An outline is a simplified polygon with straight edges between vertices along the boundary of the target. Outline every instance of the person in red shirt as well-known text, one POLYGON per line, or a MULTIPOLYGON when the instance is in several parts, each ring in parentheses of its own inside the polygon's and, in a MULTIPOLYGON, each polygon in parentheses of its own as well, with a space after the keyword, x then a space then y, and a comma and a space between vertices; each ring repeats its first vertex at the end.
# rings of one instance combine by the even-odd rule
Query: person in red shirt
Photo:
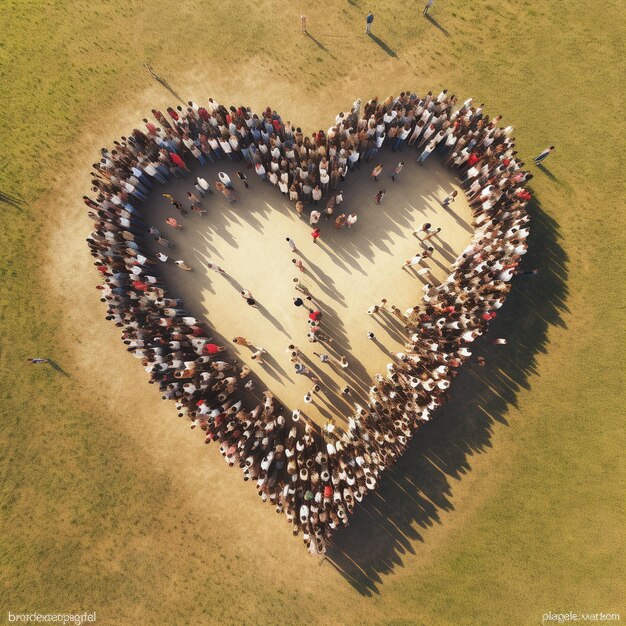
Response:
POLYGON ((186 165, 184 161, 178 154, 174 152, 170 152, 169 155, 173 163, 179 168, 187 172, 189 172, 189 170, 186 165))
POLYGON ((321 232, 319 228, 316 228, 312 230, 311 234, 314 243, 317 243, 317 241, 320 236, 321 232))
POLYGON ((148 284, 145 283, 140 281, 133 281, 132 284, 135 289, 139 291, 146 292, 149 288, 148 284))
POLYGON ((206 343, 202 350, 203 354, 208 355, 213 355, 218 354, 226 350, 226 348, 213 343, 206 343))
POLYGON ((467 161, 468 166, 471 167, 477 163, 480 159, 480 158, 476 152, 472 152, 469 157, 467 161))
POLYGON ((322 312, 318 310, 309 309, 309 318, 313 321, 319 321, 322 317, 322 312))
POLYGON ((143 121, 148 131, 151 135, 156 135, 157 133, 157 127, 146 119, 144 117, 143 121))

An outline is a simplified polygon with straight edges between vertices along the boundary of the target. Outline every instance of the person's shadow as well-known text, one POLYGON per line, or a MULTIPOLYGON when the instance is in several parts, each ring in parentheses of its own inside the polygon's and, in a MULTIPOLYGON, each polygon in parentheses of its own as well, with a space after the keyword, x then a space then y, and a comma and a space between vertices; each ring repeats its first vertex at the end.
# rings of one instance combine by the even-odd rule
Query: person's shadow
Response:
POLYGON ((382 50, 392 57, 397 58, 398 54, 383 41, 375 35, 370 32, 368 35, 374 42, 382 48, 382 50))
POLYGON ((540 267, 540 274, 530 279, 513 279, 512 290, 489 330, 473 347, 474 357, 484 356, 487 366, 481 367, 475 362, 466 364, 451 385, 448 401, 421 426, 404 454, 383 476, 376 492, 368 494, 350 518, 350 526, 335 533, 326 558, 359 593, 367 596, 378 593, 385 576, 403 565, 403 555, 415 553, 415 543, 428 541, 428 528, 443 523, 442 514, 455 509, 453 485, 471 470, 471 456, 489 451, 493 427, 497 422, 507 426, 505 415, 510 406, 516 406, 517 391, 530 388, 529 378, 536 370, 536 355, 545 351, 549 326, 564 326, 561 313, 567 310, 565 303, 567 292, 567 256, 560 244, 558 224, 543 212, 535 199, 529 208, 533 225, 529 239, 529 250, 522 261, 525 267, 540 267), (507 336, 507 346, 494 346, 489 343, 490 338, 507 336))
POLYGON ((21 211, 25 203, 20 197, 4 192, 0 192, 0 203, 4 203, 9 205, 21 211))
POLYGON ((539 170, 551 180, 553 181, 557 181, 557 179, 552 172, 541 163, 536 164, 536 165, 539 170))
POLYGON ((312 35, 308 31, 304 34, 322 50, 330 55, 330 57, 336 60, 336 56, 333 55, 324 44, 312 35))
POLYGON ((449 31, 442 26, 439 22, 428 14, 424 16, 429 22, 439 30, 447 37, 449 37, 449 31))

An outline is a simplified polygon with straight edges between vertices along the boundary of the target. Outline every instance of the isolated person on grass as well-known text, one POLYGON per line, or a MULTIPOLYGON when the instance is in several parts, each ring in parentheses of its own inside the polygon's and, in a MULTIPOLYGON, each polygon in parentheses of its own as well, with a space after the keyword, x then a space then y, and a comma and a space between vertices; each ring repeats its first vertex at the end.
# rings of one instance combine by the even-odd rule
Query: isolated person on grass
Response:
POLYGON ((555 150, 555 146, 550 146, 550 147, 544 150, 539 154, 532 159, 536 163, 534 164, 539 164, 543 161, 555 150))

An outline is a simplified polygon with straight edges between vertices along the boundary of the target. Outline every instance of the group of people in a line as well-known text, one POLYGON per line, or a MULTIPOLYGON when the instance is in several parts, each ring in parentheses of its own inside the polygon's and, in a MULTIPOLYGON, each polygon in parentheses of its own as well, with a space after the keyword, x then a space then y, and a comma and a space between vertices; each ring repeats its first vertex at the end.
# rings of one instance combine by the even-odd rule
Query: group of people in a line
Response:
MULTIPOLYGON (((445 402, 450 384, 460 366, 472 356, 471 344, 483 333, 503 303, 526 246, 529 219, 525 208, 531 196, 524 184, 531 178, 516 155, 511 127, 501 128, 471 98, 461 103, 444 89, 439 95, 405 92, 383 100, 355 101, 350 110, 339 114, 331 127, 308 136, 269 108, 258 115, 244 106, 225 107, 214 101, 152 112, 155 118, 101 152, 101 160, 93 165, 93 197, 83 197, 95 227, 87 241, 102 279, 101 300, 107 304, 107 317, 119 327, 128 350, 139 359, 164 398, 174 400, 179 412, 206 433, 206 442, 215 441, 229 465, 241 467, 245 479, 254 481, 260 497, 285 515, 312 553, 324 553, 332 532, 347 523, 357 503, 378 484, 382 473, 403 453, 416 430, 445 402), (223 158, 247 162, 260 178, 279 187, 300 213, 308 205, 312 227, 320 231, 312 216, 322 197, 326 197, 324 216, 332 216, 344 198, 337 185, 362 162, 376 162, 377 153, 385 143, 395 153, 410 148, 420 164, 437 151, 445 164, 459 173, 473 210, 475 231, 470 244, 457 259, 447 280, 438 286, 426 283, 418 305, 404 312, 381 301, 370 313, 395 315, 406 327, 407 342, 383 373, 374 377, 366 405, 355 404, 344 428, 330 422, 321 430, 298 409, 288 415, 270 391, 261 391, 262 403, 250 403, 251 369, 234 361, 226 349, 211 338, 211 328, 187 313, 179 300, 169 296, 158 268, 159 259, 147 252, 147 237, 164 238, 156 228, 146 224, 142 208, 154 185, 189 175, 192 159, 202 164, 223 158)), ((194 187, 201 196, 210 191, 209 183, 197 177, 194 187)), ((311 306, 311 327, 317 326, 323 312, 311 306)), ((197 196, 189 198, 190 210, 199 205, 197 196)), ((210 270, 225 272, 219 266, 209 263, 210 270)), ((454 196, 442 202, 448 211, 454 196)), ((429 227, 420 233, 421 238, 431 235, 429 227)))

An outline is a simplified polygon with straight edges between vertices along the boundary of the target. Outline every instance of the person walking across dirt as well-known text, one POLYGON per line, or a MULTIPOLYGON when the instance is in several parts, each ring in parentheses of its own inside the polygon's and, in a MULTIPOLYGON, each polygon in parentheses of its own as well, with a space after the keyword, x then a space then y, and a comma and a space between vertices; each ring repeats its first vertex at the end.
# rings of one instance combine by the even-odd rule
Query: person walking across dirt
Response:
POLYGON ((423 244, 439 234, 441 232, 441 228, 440 227, 427 233, 421 240, 423 244))
POLYGON ((370 34, 371 30, 372 23, 374 19, 374 15, 369 11, 366 17, 366 23, 365 34, 370 34))
POLYGON ((405 163, 402 160, 401 163, 400 161, 396 167, 395 167, 391 176, 392 181, 395 181, 395 178, 399 175, 403 168, 405 163))
POLYGON ((434 4, 434 0, 428 0, 423 10, 423 15, 426 16, 427 16, 430 9, 433 5, 434 4))
POLYGON ((266 354, 268 352, 263 348, 258 348, 251 356, 250 358, 257 361, 260 364, 264 364, 265 362, 262 357, 262 354, 266 354))
POLYGON ((246 347, 248 347, 252 345, 245 337, 241 336, 237 336, 233 338, 233 343, 246 347))
POLYGON ((458 194, 458 190, 452 190, 441 203, 444 208, 448 208, 449 206, 455 199, 458 194))
POLYGON ((329 355, 325 353, 319 353, 314 351, 313 354, 319 358, 322 363, 328 363, 330 359, 329 355))
POLYGON ((166 217, 165 221, 168 225, 178 230, 182 230, 183 226, 179 224, 175 218, 171 217, 166 217))
POLYGON ((207 265, 208 268, 218 273, 225 274, 227 273, 219 266, 219 265, 208 262, 207 265))
POLYGON ((295 259, 295 258, 291 260, 299 271, 304 272, 306 271, 303 262, 299 259, 295 259))
POLYGON ((237 171, 236 173, 240 180, 244 183, 245 187, 245 188, 249 188, 246 175, 242 172, 241 171, 237 171))
POLYGON ((358 218, 357 214, 354 211, 347 216, 346 220, 346 224, 348 229, 350 228, 357 222, 358 218))

